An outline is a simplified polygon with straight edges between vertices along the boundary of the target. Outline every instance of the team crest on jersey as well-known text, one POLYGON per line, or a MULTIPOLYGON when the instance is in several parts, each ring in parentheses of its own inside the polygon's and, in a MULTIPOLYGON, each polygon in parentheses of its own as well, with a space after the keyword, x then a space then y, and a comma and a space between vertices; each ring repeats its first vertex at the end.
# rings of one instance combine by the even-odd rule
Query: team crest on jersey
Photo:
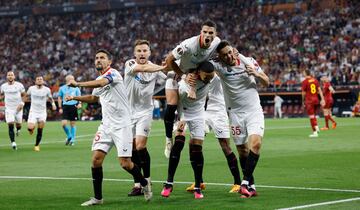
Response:
POLYGON ((135 61, 131 60, 129 63, 129 65, 130 67, 134 65, 135 63, 135 61))
POLYGON ((180 47, 177 48, 177 52, 179 55, 183 55, 184 53, 183 49, 180 47))

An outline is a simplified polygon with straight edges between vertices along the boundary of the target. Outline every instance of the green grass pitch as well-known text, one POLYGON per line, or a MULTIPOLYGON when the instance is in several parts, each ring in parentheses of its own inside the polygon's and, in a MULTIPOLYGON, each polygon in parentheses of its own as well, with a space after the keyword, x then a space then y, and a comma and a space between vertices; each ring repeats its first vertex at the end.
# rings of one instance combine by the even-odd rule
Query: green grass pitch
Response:
MULTIPOLYGON (((166 179, 168 160, 163 156, 164 140, 164 131, 162 121, 154 121, 148 147, 151 157, 151 164, 154 198, 148 203, 141 197, 127 197, 132 185, 131 177, 119 166, 114 147, 104 162, 104 180, 103 187, 104 205, 89 208, 94 209, 200 209, 277 209, 304 206, 302 208, 319 209, 360 209, 360 118, 337 118, 338 126, 336 130, 323 131, 318 138, 311 139, 307 136, 311 133, 309 120, 305 117, 296 119, 266 120, 266 127, 260 159, 255 172, 255 178, 259 196, 249 199, 243 199, 237 194, 228 193, 232 180, 226 161, 217 141, 212 134, 208 135, 203 146, 205 162, 204 171, 204 179, 207 184, 207 188, 204 192, 204 200, 195 200, 192 194, 185 192, 187 185, 193 181, 193 174, 189 160, 187 144, 182 153, 182 157, 176 174, 174 190, 170 197, 166 199, 161 197, 162 182, 166 179)), ((40 152, 32 151, 36 132, 32 137, 28 134, 24 123, 21 135, 16 138, 19 150, 15 151, 11 149, 5 122, 0 124, 0 209, 81 209, 80 204, 93 195, 90 170, 91 158, 91 143, 99 122, 78 122, 78 138, 75 146, 64 146, 65 137, 59 122, 48 122, 45 128, 40 152)), ((324 124, 323 119, 319 119, 320 127, 324 124)))

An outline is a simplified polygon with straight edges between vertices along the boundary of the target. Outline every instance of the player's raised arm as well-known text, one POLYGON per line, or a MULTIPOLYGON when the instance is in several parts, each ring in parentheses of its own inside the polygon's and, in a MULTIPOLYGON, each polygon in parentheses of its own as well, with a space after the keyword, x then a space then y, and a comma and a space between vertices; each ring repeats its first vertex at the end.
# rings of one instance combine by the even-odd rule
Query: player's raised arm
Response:
POLYGON ((66 96, 65 99, 66 101, 75 100, 88 103, 94 103, 98 102, 99 97, 92 95, 86 95, 82 96, 66 96))
MULTIPOLYGON (((112 82, 112 77, 108 75, 108 76, 105 77, 97 80, 88 81, 84 82, 77 82, 74 80, 70 80, 67 85, 71 87, 81 87, 94 88, 103 87, 107 85, 112 82)), ((76 98, 75 100, 77 100, 76 98)))
POLYGON ((135 64, 134 69, 133 67, 133 71, 134 73, 141 72, 145 72, 149 73, 161 71, 169 71, 170 69, 167 65, 163 66, 162 66, 155 64, 151 63, 147 63, 145 64, 135 64))

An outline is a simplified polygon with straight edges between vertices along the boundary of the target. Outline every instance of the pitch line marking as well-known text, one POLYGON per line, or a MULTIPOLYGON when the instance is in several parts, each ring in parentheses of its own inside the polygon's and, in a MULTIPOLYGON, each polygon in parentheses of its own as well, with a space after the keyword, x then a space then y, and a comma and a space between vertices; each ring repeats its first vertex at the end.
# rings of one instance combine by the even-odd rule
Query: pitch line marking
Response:
POLYGON ((291 207, 278 209, 279 210, 290 210, 301 209, 314 207, 319 206, 330 205, 338 203, 352 202, 353 201, 360 200, 360 197, 356 197, 354 198, 339 200, 331 201, 319 203, 311 204, 306 205, 298 206, 291 207))
MULTIPOLYGON (((360 190, 344 189, 339 189, 321 188, 317 188, 297 187, 283 186, 261 185, 256 185, 256 187, 263 188, 285 189, 295 190, 299 190, 320 191, 326 191, 339 192, 360 193, 360 190)), ((32 179, 53 180, 92 180, 91 178, 87 178, 65 177, 46 177, 24 176, 0 176, 0 179, 32 179)), ((133 182, 133 179, 115 179, 105 178, 102 180, 106 181, 123 182, 133 182)), ((219 183, 205 182, 206 185, 221 186, 232 186, 232 184, 224 183, 219 183)), ((178 181, 174 183, 181 184, 192 184, 193 182, 182 181, 178 181)), ((157 183, 164 183, 164 181, 156 180, 151 180, 152 182, 157 183)))

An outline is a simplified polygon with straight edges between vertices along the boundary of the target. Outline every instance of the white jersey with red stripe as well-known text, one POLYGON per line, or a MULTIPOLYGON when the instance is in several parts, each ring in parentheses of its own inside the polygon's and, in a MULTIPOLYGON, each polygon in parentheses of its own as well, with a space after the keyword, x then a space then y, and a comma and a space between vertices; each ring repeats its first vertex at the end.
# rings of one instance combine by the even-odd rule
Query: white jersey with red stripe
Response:
POLYGON ((18 106, 22 101, 22 99, 21 94, 25 92, 25 88, 24 87, 20 82, 14 81, 12 85, 7 82, 1 85, 0 92, 2 94, 4 94, 5 98, 5 109, 15 111, 18 106))
MULTIPOLYGON (((153 109, 154 108, 153 103, 152 97, 154 93, 154 90, 157 79, 165 80, 167 76, 161 72, 148 73, 144 72, 133 72, 134 68, 138 65, 135 59, 130 59, 125 64, 125 68, 124 83, 126 87, 127 91, 127 95, 129 100, 132 114, 132 117, 135 118, 141 117, 145 115, 152 115, 153 109)), ((150 61, 147 62, 151 63, 150 61)))
POLYGON ((50 89, 47 87, 42 85, 40 88, 36 85, 29 87, 28 92, 27 90, 27 95, 29 95, 31 100, 30 112, 33 112, 39 114, 46 113, 46 109, 47 99, 52 97, 50 89))
POLYGON ((131 119, 130 114, 131 112, 129 102, 127 97, 126 90, 123 79, 119 72, 113 68, 109 68, 105 73, 97 78, 97 80, 102 79, 100 78, 105 78, 109 80, 109 84, 103 87, 95 88, 91 95, 98 96, 101 105, 102 113, 102 123, 105 128, 113 128, 117 129, 132 125, 131 124, 131 119))
POLYGON ((209 59, 215 52, 217 47, 220 42, 220 38, 216 37, 214 39, 209 48, 201 48, 200 44, 201 42, 201 37, 202 36, 198 35, 185 40, 182 42, 171 51, 173 55, 177 61, 176 61, 179 66, 179 67, 183 73, 188 73, 190 69, 194 69, 197 68, 198 64, 204 61, 209 59))
MULTIPOLYGON (((256 86, 256 82, 255 77, 246 73, 245 69, 245 65, 238 57, 236 65, 230 66, 222 62, 211 61, 221 79, 221 83, 223 88, 226 107, 228 111, 230 110, 244 112, 252 111, 257 110, 262 110, 259 95, 256 86)), ((252 58, 248 58, 255 66, 255 67, 258 72, 262 72, 261 68, 256 61, 252 58)))

